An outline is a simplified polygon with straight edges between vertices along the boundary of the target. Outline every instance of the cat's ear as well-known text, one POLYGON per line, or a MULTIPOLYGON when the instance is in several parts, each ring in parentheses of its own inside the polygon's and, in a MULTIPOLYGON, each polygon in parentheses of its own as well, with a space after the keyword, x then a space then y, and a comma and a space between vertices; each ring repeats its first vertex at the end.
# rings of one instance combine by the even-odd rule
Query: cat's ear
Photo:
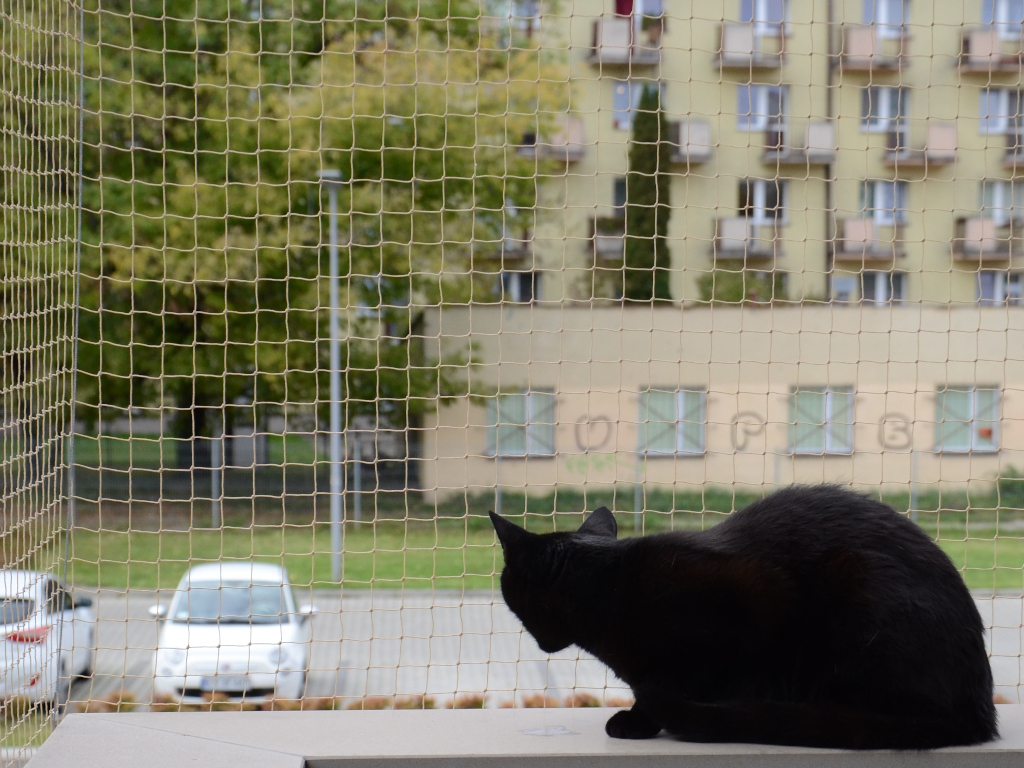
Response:
POLYGON ((503 549, 516 546, 537 535, 531 533, 500 516, 491 511, 489 515, 503 549))
POLYGON ((591 514, 584 522, 578 530, 578 533, 611 538, 616 538, 617 534, 617 524, 613 514, 607 507, 600 507, 591 514))

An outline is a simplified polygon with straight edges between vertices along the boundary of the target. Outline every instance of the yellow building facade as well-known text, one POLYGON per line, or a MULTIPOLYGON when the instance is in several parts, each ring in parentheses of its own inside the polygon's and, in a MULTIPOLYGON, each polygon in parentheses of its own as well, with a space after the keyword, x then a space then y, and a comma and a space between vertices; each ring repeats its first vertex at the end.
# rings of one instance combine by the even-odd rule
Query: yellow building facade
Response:
POLYGON ((507 486, 540 493, 562 486, 634 483, 695 489, 709 484, 760 488, 789 482, 838 481, 865 487, 986 483, 1024 460, 1019 393, 1024 357, 1020 232, 1024 229, 1024 184, 1018 183, 1024 7, 1016 0, 969 0, 963 4, 900 0, 738 0, 706 3, 647 0, 579 0, 550 7, 514 1, 512 11, 546 47, 567 57, 573 97, 555 135, 537 137, 521 149, 555 163, 540 182, 533 241, 502 264, 507 273, 530 273, 530 291, 507 292, 502 305, 440 310, 428 317, 424 334, 428 351, 441 355, 444 345, 471 344, 486 398, 444 406, 425 428, 422 486, 430 495, 507 486), (671 217, 667 234, 672 302, 651 306, 621 301, 625 175, 637 94, 645 87, 659 87, 671 143, 671 217), (733 300, 717 289, 738 284, 733 300))

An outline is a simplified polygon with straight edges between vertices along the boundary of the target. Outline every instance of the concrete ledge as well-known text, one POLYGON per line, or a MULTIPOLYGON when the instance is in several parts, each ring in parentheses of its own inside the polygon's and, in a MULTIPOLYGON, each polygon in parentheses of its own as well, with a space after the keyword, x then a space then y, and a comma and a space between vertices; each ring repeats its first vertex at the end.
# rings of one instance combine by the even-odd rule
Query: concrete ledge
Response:
POLYGON ((393 768, 410 765, 437 768, 693 768, 709 766, 725 768, 847 768, 871 766, 985 768, 1024 767, 1024 706, 1000 705, 999 711, 1002 740, 984 746, 923 752, 856 752, 749 745, 684 743, 667 738, 636 742, 609 739, 602 728, 612 709, 538 709, 426 711, 75 714, 69 715, 29 761, 29 768, 108 768, 121 767, 168 768, 172 766, 274 768, 393 768))

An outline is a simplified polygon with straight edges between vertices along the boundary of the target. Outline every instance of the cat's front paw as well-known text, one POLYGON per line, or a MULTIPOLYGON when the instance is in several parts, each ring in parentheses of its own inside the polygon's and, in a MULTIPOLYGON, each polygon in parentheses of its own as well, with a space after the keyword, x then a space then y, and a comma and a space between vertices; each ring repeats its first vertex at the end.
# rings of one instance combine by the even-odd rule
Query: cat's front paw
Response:
POLYGON ((636 709, 618 711, 606 722, 606 734, 613 738, 628 739, 649 739, 657 735, 661 730, 661 726, 656 723, 645 714, 636 709))

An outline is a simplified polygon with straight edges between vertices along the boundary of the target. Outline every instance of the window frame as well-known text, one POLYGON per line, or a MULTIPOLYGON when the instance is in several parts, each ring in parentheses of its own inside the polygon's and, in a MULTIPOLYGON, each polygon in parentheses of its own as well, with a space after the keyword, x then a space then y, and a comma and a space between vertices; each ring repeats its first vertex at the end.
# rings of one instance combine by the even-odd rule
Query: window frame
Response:
POLYGON ((861 272, 860 289, 860 303, 875 306, 889 306, 902 304, 906 300, 907 278, 906 273, 898 270, 865 270, 861 272), (887 296, 883 298, 878 298, 878 284, 880 276, 885 276, 889 279, 881 282, 884 286, 888 282, 887 296), (866 290, 867 282, 866 278, 870 275, 875 287, 874 295, 869 297, 866 290))
POLYGON ((906 0, 862 0, 862 20, 865 25, 872 25, 877 27, 879 36, 883 38, 896 39, 905 36, 905 28, 910 22, 910 2, 906 0), (892 15, 887 11, 879 14, 876 9, 890 9, 900 5, 899 20, 894 21, 888 17, 892 15))
POLYGON ((775 126, 786 126, 789 106, 789 90, 786 84, 745 83, 737 85, 736 109, 737 113, 737 131, 760 132, 775 126), (769 112, 772 91, 778 92, 780 107, 779 114, 773 117, 769 112), (746 93, 747 108, 745 112, 742 107, 743 93, 746 93))
POLYGON ((665 99, 665 83, 644 79, 635 80, 630 78, 624 79, 612 79, 612 91, 613 95, 612 112, 613 130, 631 131, 633 117, 639 104, 644 88, 654 85, 660 89, 660 102, 664 109, 665 99), (618 88, 624 84, 628 98, 628 108, 624 110, 617 104, 616 98, 619 93, 618 88))
POLYGON ((856 439, 855 431, 856 425, 855 412, 856 392, 853 386, 804 386, 791 389, 789 397, 790 411, 789 450, 793 456, 824 456, 829 455, 848 456, 854 454, 856 439), (799 422, 799 404, 798 399, 800 394, 820 394, 824 396, 823 409, 823 421, 819 423, 799 422), (821 448, 798 445, 798 434, 801 424, 821 431, 821 448), (840 423, 837 419, 837 402, 841 394, 849 421, 840 423), (847 442, 840 442, 834 427, 840 424, 845 428, 847 442))
POLYGON ((1019 270, 997 269, 982 269, 977 272, 976 295, 978 303, 984 306, 1019 306, 1024 304, 1024 272, 1019 270), (984 293, 985 276, 992 276, 992 296, 985 298, 984 293))
POLYGON ((909 183, 905 180, 867 179, 862 183, 861 194, 861 212, 869 217, 879 226, 902 226, 907 223, 908 213, 909 183), (893 207, 878 207, 879 190, 884 187, 881 185, 892 186, 893 207))
POLYGON ((1009 87, 988 87, 980 89, 979 100, 979 133, 983 135, 1004 135, 1011 132, 1012 127, 1020 130, 1024 125, 1024 117, 1021 113, 1023 98, 1021 89, 1009 87), (1016 106, 1011 112, 1011 94, 1016 100, 1016 106), (995 113, 991 112, 993 95, 996 97, 995 113))
POLYGON ((1024 182, 1018 182, 1008 179, 983 179, 979 186, 979 212, 983 218, 992 218, 1000 228, 1006 226, 1012 222, 1024 220, 1024 182))
POLYGON ((997 453, 1000 451, 1002 391, 1001 387, 994 385, 948 385, 936 391, 936 402, 933 446, 936 453, 954 454, 997 453), (947 397, 951 394, 968 394, 967 402, 969 419, 948 419, 947 397), (947 445, 947 437, 949 430, 946 424, 960 424, 967 425, 969 437, 968 442, 955 445, 947 445), (988 418, 980 418, 979 394, 983 392, 992 393, 991 413, 988 418), (985 444, 980 443, 979 432, 983 429, 989 429, 990 433, 985 444), (987 427, 979 426, 979 423, 991 425, 987 427))
POLYGON ((708 392, 706 387, 660 387, 652 386, 638 393, 638 453, 646 457, 703 456, 707 451, 707 404, 708 392), (672 397, 674 409, 674 421, 651 420, 650 398, 652 394, 668 395, 672 397), (649 424, 671 425, 673 436, 673 450, 664 450, 650 447, 649 424), (686 431, 686 425, 697 425, 699 437, 695 444, 690 441, 686 431), (699 420, 695 421, 686 417, 693 413, 697 414, 699 420), (696 398, 696 404, 686 401, 696 398))
POLYGON ((769 37, 790 34, 790 0, 741 0, 739 21, 753 24, 755 35, 759 37, 769 37), (783 12, 781 21, 771 20, 770 6, 773 2, 781 2, 783 12))
POLYGON ((750 178, 740 178, 739 185, 751 185, 753 192, 753 205, 746 209, 737 205, 738 216, 747 220, 751 226, 766 226, 773 225, 782 226, 788 224, 788 183, 786 179, 774 178, 770 179, 750 178), (778 190, 778 206, 771 209, 767 208, 767 184, 774 184, 778 190), (769 210, 776 211, 775 217, 766 215, 769 210), (744 210, 752 211, 749 216, 744 210))
POLYGON ((864 133, 886 133, 893 130, 905 132, 909 124, 910 90, 907 86, 876 85, 863 86, 861 97, 860 131, 864 133))
POLYGON ((554 458, 557 454, 557 415, 558 397, 556 391, 549 389, 523 389, 518 391, 499 393, 487 401, 487 414, 488 437, 487 455, 497 458, 554 458), (500 399, 512 397, 525 397, 525 423, 500 422, 501 413, 500 399), (522 430, 524 450, 506 449, 499 452, 499 439, 502 427, 522 430), (551 421, 538 421, 537 416, 546 408, 550 409, 551 421), (544 441, 538 433, 542 430, 548 434, 543 436, 549 438, 549 450, 542 450, 544 441))
POLYGON ((1000 40, 1020 40, 1024 33, 1024 0, 1011 0, 1018 5, 1020 19, 1010 19, 1010 0, 984 0, 982 7, 982 24, 995 27, 1000 40))

